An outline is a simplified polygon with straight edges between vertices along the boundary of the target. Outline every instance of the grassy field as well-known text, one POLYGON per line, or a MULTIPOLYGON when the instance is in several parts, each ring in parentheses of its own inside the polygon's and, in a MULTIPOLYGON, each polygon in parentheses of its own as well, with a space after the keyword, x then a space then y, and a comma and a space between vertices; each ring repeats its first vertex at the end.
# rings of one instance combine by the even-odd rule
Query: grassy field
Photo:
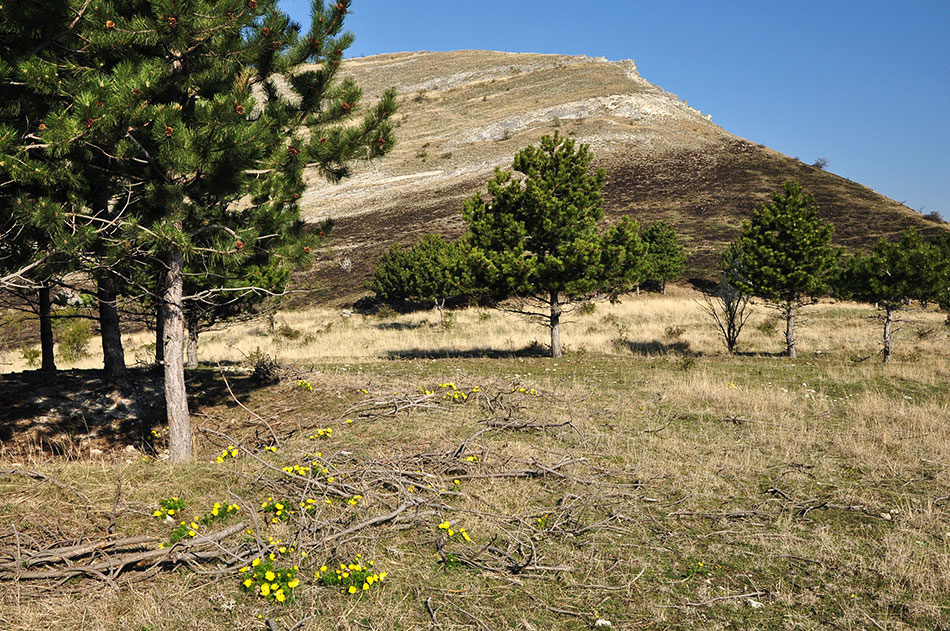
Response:
POLYGON ((807 309, 796 362, 775 355, 782 349, 781 328, 762 307, 742 339, 745 355, 728 356, 691 294, 679 288, 669 297, 649 296, 576 314, 563 335, 570 354, 556 361, 537 354, 545 332, 492 311, 465 310, 443 331, 434 314, 346 318, 329 310, 281 314, 274 320, 203 337, 202 368, 190 374, 199 463, 174 470, 161 460, 162 430, 136 446, 157 458, 117 446, 93 457, 77 451, 61 458, 27 451, 0 459, 0 625, 6 629, 301 629, 585 629, 806 629, 949 629, 950 599, 950 334, 941 314, 917 311, 907 316, 891 366, 879 364, 877 326, 868 307, 824 303, 807 309), (99 552, 70 559, 76 566, 115 561, 134 550, 158 551, 178 522, 155 519, 160 500, 181 497, 187 519, 208 514, 215 502, 242 507, 230 520, 200 525, 190 544, 239 524, 238 533, 205 546, 205 558, 190 557, 186 544, 95 578, 72 577, 64 562, 36 551, 84 542, 97 543, 99 552), (298 585, 284 604, 242 589, 242 566, 274 553, 275 572, 298 565, 298 585), (387 577, 351 595, 314 577, 322 566, 369 565, 387 577), (280 383, 258 386, 241 369, 243 356, 257 350, 278 356, 284 368, 280 383), (145 537, 126 551, 105 545, 114 538, 145 537), (46 580, 26 580, 24 571, 59 571, 46 580), (293 511, 271 523, 276 502, 293 511), (238 456, 215 460, 231 444, 238 456))

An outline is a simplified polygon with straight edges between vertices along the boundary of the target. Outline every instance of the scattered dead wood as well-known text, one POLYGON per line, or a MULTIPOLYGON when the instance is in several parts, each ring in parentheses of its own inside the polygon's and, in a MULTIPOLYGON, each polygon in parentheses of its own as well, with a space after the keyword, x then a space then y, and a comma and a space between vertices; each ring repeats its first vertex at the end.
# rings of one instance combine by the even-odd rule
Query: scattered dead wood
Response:
MULTIPOLYGON (((157 564, 175 566, 188 563, 200 563, 214 560, 230 564, 242 558, 234 552, 223 549, 218 543, 248 528, 245 523, 239 523, 216 532, 198 535, 192 539, 161 549, 147 549, 148 544, 154 544, 157 539, 149 537, 130 538, 114 541, 93 542, 88 544, 66 548, 34 551, 14 557, 13 562, 0 563, 0 579, 31 580, 54 580, 81 576, 112 580, 127 569, 147 570, 157 564), (84 556, 94 556, 103 559, 75 566, 71 561, 84 556), (24 568, 46 564, 46 569, 29 571, 24 568)), ((4 552, 3 556, 9 558, 10 552, 4 552)))

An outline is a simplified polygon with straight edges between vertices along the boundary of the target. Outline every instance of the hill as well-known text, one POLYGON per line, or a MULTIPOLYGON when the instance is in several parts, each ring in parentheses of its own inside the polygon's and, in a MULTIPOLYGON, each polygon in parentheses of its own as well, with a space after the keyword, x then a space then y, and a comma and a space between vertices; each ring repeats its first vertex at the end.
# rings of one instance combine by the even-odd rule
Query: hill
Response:
POLYGON ((837 243, 850 248, 915 226, 929 234, 946 229, 909 208, 859 184, 731 134, 684 101, 643 79, 632 60, 612 61, 588 57, 475 51, 397 53, 347 60, 345 70, 365 90, 366 106, 390 86, 400 93, 397 145, 388 157, 359 170, 341 185, 328 185, 315 174, 303 199, 304 216, 312 222, 329 216, 337 221, 330 255, 298 281, 304 286, 316 288, 321 299, 344 299, 361 290, 377 256, 394 242, 412 243, 432 230, 454 237, 462 232, 461 208, 463 200, 484 187, 496 167, 506 168, 517 150, 555 131, 591 145, 599 166, 607 168, 606 209, 611 221, 630 214, 645 224, 662 218, 672 223, 690 250, 689 275, 714 278, 720 250, 734 237, 743 219, 786 180, 796 180, 816 196, 825 217, 835 223, 837 243))

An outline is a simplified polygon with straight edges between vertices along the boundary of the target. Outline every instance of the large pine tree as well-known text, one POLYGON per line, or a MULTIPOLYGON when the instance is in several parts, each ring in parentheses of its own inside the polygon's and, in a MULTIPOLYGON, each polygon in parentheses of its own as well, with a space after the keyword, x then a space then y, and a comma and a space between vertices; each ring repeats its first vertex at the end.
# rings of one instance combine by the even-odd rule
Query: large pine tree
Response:
POLYGON ((603 168, 591 173, 592 154, 586 144, 576 148, 574 140, 556 135, 543 137, 538 146, 530 146, 515 154, 512 171, 498 171, 488 185, 490 200, 485 201, 479 193, 465 203, 463 215, 469 229, 463 240, 468 247, 473 291, 482 291, 499 300, 511 297, 517 300, 508 310, 543 321, 551 333, 551 357, 561 357, 560 321, 566 305, 599 293, 619 293, 642 281, 644 248, 635 222, 627 221, 601 234, 598 226, 604 215, 601 190, 606 178, 603 168))
POLYGON ((68 85, 59 92, 71 101, 47 116, 41 139, 45 158, 67 169, 81 163, 86 174, 81 186, 85 208, 59 208, 57 217, 65 224, 80 218, 96 227, 95 240, 83 250, 85 265, 99 282, 103 278, 149 290, 142 278, 162 278, 156 297, 162 308, 165 389, 172 461, 191 460, 191 434, 183 371, 186 299, 184 288, 185 273, 212 271, 218 280, 201 292, 243 290, 235 285, 251 257, 279 257, 282 262, 301 263, 315 243, 304 231, 297 204, 304 190, 303 171, 309 165, 333 180, 346 176, 350 160, 380 156, 393 145, 389 118, 395 109, 395 94, 388 93, 358 121, 361 92, 352 80, 337 80, 340 63, 354 36, 341 30, 351 2, 344 0, 329 6, 314 1, 312 21, 305 35, 269 0, 130 0, 89 3, 74 29, 76 38, 63 40, 59 61, 72 72, 68 85), (137 266, 146 272, 125 271, 137 266))

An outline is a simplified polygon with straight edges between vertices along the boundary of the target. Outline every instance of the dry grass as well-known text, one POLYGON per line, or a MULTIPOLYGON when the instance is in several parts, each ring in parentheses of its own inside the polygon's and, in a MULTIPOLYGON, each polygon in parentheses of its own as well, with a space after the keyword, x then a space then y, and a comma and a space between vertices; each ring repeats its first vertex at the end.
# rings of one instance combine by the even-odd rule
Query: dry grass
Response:
MULTIPOLYGON (((0 465, 40 470, 63 485, 0 474, 0 552, 54 540, 100 539, 114 514, 117 533, 167 535, 167 528, 148 516, 160 498, 178 494, 198 509, 234 496, 255 507, 281 482, 250 453, 275 466, 295 463, 315 448, 366 484, 365 501, 353 520, 387 512, 400 492, 372 485, 360 470, 432 474, 433 490, 421 488, 427 512, 362 532, 336 546, 315 546, 301 568, 362 553, 390 573, 382 588, 348 598, 306 580, 297 601, 280 608, 240 594, 236 573, 201 575, 216 568, 179 569, 134 583, 135 571, 120 576, 117 591, 96 580, 75 580, 50 593, 29 582, 10 582, 0 598, 0 622, 8 629, 118 629, 261 629, 259 614, 286 630, 307 616, 303 629, 585 629, 602 618, 623 629, 946 629, 950 613, 950 362, 947 332, 936 313, 915 313, 921 324, 905 327, 894 365, 882 366, 875 359, 877 333, 860 306, 823 304, 810 309, 797 362, 768 355, 781 349, 781 332, 768 335, 757 328, 769 315, 760 312, 743 344, 758 355, 728 357, 689 294, 599 306, 567 328, 565 339, 574 352, 557 361, 530 355, 481 358, 478 351, 518 350, 543 337, 543 331, 475 310, 459 313, 452 329, 442 332, 432 314, 342 320, 338 313, 282 314, 277 322, 305 333, 276 345, 272 334, 217 340, 203 346, 209 360, 236 360, 255 347, 300 361, 295 378, 265 388, 239 391, 243 402, 270 423, 281 441, 277 455, 262 450, 274 440, 258 420, 227 401, 198 407, 199 465, 172 472, 161 462, 104 458, 73 463, 37 456, 35 460, 0 465), (507 406, 493 411, 477 395, 464 404, 442 401, 393 416, 360 415, 375 402, 405 400, 447 381, 503 396, 507 406), (475 554, 487 544, 517 552, 517 541, 534 546, 534 564, 558 569, 512 573, 491 553, 475 554), (444 551, 485 567, 439 563, 442 519, 466 526, 475 543, 445 543, 444 551), (222 465, 211 462, 222 444, 204 429, 222 431, 242 443, 242 457, 222 465), (550 467, 565 458, 584 459, 555 473, 523 478, 483 477, 539 464, 550 467), (464 443, 480 462, 444 459, 464 443), (307 439, 314 427, 334 427, 332 440, 307 439), (392 352, 443 358, 386 361, 392 352), (458 493, 438 494, 455 476, 463 482, 458 493), (298 376, 314 385, 313 393, 295 386, 298 376), (541 394, 510 393, 521 386, 541 394)), ((304 535, 285 524, 266 530, 289 541, 304 535)))
MULTIPOLYGON (((440 326, 437 312, 342 317, 339 309, 315 308, 277 313, 271 323, 263 319, 201 334, 199 353, 202 363, 243 363, 256 349, 294 365, 331 361, 359 362, 418 357, 441 357, 516 354, 548 345, 548 330, 521 318, 489 309, 464 309, 450 314, 448 327, 440 326)), ((562 334, 567 352, 620 356, 676 357, 721 355, 726 352, 713 323, 702 309, 700 292, 673 286, 667 296, 644 293, 639 298, 627 295, 621 303, 593 302, 591 313, 576 312, 566 317, 562 334)), ((806 356, 828 356, 875 361, 881 330, 871 306, 827 302, 803 308, 798 326, 799 350, 806 356)), ((944 316, 932 310, 910 310, 904 313, 905 324, 896 332, 896 369, 914 371, 920 357, 940 354, 947 345, 950 332, 943 324, 944 316)), ((784 321, 779 321, 777 312, 758 304, 740 339, 740 352, 776 355, 784 350, 784 321)), ((154 341, 153 334, 143 332, 124 337, 128 362, 150 362, 154 341)), ((102 360, 98 337, 89 342, 89 356, 67 368, 100 368, 102 360)), ((0 372, 18 372, 27 368, 21 357, 10 351, 0 372)), ((944 376, 938 368, 930 372, 935 380, 944 376)))

